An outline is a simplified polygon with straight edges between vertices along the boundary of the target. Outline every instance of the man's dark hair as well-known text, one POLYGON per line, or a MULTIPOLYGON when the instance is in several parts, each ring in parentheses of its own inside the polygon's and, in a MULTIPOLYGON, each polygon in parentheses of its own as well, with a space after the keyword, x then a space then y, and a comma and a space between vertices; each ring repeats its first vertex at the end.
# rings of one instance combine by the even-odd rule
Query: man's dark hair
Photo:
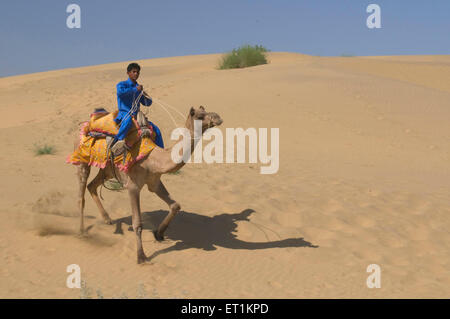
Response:
POLYGON ((140 64, 134 63, 130 63, 127 68, 127 72, 129 72, 133 70, 133 69, 137 69, 139 72, 141 68, 139 65, 140 64))

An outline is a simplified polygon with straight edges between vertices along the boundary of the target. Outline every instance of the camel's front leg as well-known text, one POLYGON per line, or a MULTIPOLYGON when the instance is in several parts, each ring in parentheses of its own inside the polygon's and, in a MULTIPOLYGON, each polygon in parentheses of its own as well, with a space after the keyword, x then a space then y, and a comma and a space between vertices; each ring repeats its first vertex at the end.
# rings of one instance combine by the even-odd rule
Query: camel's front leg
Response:
POLYGON ((136 235, 137 245, 137 262, 138 264, 142 263, 146 261, 146 256, 143 249, 141 234, 142 234, 142 224, 140 206, 140 188, 131 181, 128 181, 128 190, 131 202, 132 214, 132 224, 136 235))
POLYGON ((174 200, 173 200, 165 187, 161 181, 160 181, 158 186, 155 191, 158 196, 169 205, 170 211, 169 213, 159 226, 157 231, 153 232, 156 240, 161 241, 164 239, 164 233, 168 227, 171 221, 174 217, 181 209, 180 205, 174 200))

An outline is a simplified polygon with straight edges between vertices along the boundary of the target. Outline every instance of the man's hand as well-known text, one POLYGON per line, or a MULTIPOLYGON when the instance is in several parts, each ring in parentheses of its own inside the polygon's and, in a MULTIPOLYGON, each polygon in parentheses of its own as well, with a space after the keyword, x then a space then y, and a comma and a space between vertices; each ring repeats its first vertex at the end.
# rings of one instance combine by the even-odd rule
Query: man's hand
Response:
POLYGON ((138 91, 142 91, 143 90, 143 86, 141 85, 139 85, 136 87, 138 91))
POLYGON ((143 93, 144 97, 148 98, 152 98, 148 95, 148 93, 144 91, 143 93))

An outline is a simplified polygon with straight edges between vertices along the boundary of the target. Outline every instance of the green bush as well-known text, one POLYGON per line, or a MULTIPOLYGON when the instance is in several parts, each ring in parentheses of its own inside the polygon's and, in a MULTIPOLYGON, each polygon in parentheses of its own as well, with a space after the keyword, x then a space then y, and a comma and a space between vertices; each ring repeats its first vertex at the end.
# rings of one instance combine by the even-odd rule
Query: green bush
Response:
POLYGON ((225 54, 222 58, 220 62, 219 69, 224 69, 241 68, 259 65, 263 64, 267 64, 266 52, 269 52, 265 47, 257 45, 253 46, 248 45, 244 45, 236 49, 234 49, 230 52, 225 54))
POLYGON ((55 154, 56 151, 54 146, 49 145, 45 144, 46 145, 34 145, 34 151, 35 155, 42 155, 51 154, 55 154))

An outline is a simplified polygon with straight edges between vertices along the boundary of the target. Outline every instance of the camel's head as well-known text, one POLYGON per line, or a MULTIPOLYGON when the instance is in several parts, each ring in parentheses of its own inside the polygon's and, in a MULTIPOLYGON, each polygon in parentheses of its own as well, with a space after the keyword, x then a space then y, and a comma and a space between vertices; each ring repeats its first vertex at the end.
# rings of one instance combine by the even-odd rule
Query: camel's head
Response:
POLYGON ((212 112, 207 112, 203 106, 201 106, 197 109, 191 107, 188 118, 189 125, 193 126, 194 120, 201 120, 202 122, 202 132, 203 132, 209 128, 210 128, 221 125, 223 121, 220 116, 216 113, 212 112))

